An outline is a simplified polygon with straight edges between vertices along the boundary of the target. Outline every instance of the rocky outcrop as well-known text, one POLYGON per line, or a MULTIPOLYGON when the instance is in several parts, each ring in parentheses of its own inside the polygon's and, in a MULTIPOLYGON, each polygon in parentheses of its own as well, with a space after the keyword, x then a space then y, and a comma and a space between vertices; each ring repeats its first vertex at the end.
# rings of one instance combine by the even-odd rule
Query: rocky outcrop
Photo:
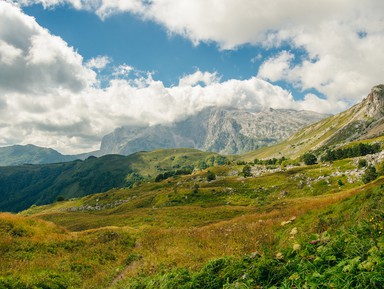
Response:
POLYGON ((374 87, 371 90, 370 94, 363 100, 361 104, 367 116, 371 118, 378 119, 384 116, 384 85, 378 85, 374 87))
POLYGON ((327 117, 327 115, 307 111, 279 110, 270 109, 262 112, 253 112, 242 110, 210 107, 195 115, 171 125, 158 125, 149 127, 129 126, 118 128, 112 133, 105 136, 102 140, 100 154, 116 153, 127 155, 139 151, 147 151, 162 148, 194 148, 206 151, 214 151, 224 154, 243 153, 264 146, 274 144, 288 137, 303 127, 327 117))

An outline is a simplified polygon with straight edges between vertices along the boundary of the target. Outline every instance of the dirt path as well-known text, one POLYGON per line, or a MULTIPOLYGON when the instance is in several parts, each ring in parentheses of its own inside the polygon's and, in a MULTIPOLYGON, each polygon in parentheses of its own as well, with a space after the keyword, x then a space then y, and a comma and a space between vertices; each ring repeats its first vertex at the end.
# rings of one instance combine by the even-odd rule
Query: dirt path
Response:
POLYGON ((140 261, 138 260, 136 261, 134 261, 125 268, 119 275, 115 277, 108 288, 108 289, 112 289, 119 281, 123 280, 128 272, 132 270, 136 269, 140 261))

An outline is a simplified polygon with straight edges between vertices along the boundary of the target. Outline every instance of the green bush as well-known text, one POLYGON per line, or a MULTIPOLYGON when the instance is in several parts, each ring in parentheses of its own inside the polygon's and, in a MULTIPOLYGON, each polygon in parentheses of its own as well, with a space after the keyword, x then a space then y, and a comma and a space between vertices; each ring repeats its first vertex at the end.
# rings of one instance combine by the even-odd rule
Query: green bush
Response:
POLYGON ((214 173, 210 171, 208 171, 206 177, 207 181, 212 181, 216 179, 216 177, 215 173, 214 173))
POLYGON ((364 176, 363 174, 362 180, 364 183, 368 183, 374 180, 378 177, 378 175, 374 166, 369 166, 365 171, 364 176))
POLYGON ((302 158, 303 160, 306 165, 313 165, 317 163, 317 158, 314 154, 310 153, 307 153, 302 156, 302 158))

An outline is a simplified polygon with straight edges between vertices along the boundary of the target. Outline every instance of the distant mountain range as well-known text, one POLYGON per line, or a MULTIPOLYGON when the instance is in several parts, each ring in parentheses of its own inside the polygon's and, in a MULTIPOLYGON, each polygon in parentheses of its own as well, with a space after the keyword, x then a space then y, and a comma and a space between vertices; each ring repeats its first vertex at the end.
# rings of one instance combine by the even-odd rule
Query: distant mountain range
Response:
POLYGON ((284 110, 271 109, 260 112, 252 112, 228 108, 220 108, 210 107, 184 120, 168 125, 144 126, 127 126, 115 129, 115 131, 103 137, 99 151, 76 155, 63 155, 52 149, 28 145, 24 146, 18 145, 0 148, 0 166, 4 166, 28 164, 44 164, 70 161, 78 159, 83 160, 90 156, 100 156, 110 154, 128 155, 140 151, 150 151, 163 148, 193 148, 205 151, 217 152, 223 154, 237 154, 247 152, 265 146, 278 143, 307 125, 318 121, 329 115, 306 111, 284 110))
POLYGON ((136 152, 168 148, 190 148, 227 154, 245 154, 244 159, 277 157, 284 156, 294 158, 310 150, 318 149, 325 146, 334 146, 341 143, 355 140, 371 138, 382 135, 384 131, 384 85, 379 85, 374 87, 364 100, 347 110, 334 116, 326 115, 308 111, 299 111, 283 109, 270 109, 260 112, 252 112, 230 108, 221 108, 211 107, 185 119, 169 125, 141 126, 124 126, 103 137, 99 151, 78 155, 63 155, 52 149, 28 145, 24 146, 18 145, 0 148, 0 166, 4 166, 28 164, 42 164, 72 161, 78 159, 83 160, 92 155, 97 157, 109 154, 129 155, 136 152))
POLYGON ((43 164, 50 163, 65 162, 70 161, 75 159, 74 156, 69 156, 63 155, 56 151, 52 149, 48 148, 44 148, 33 145, 12 145, 14 146, 4 147, 0 148, 0 164, 3 166, 19 165, 26 164, 43 164))
POLYGON ((112 153, 127 155, 142 150, 149 151, 160 148, 193 148, 205 151, 211 151, 223 154, 238 154, 254 150, 260 147, 276 144, 306 126, 330 116, 308 111, 301 111, 282 109, 271 109, 259 112, 251 112, 243 110, 211 107, 183 120, 170 125, 159 125, 142 127, 138 126, 128 126, 117 128, 114 132, 103 137, 100 150, 102 155, 112 153))

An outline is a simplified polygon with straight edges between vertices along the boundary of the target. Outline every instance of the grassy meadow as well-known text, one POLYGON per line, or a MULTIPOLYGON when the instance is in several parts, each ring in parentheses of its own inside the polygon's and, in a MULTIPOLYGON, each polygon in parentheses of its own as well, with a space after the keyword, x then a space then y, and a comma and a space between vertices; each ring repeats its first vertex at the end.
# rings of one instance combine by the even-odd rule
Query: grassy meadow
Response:
MULTIPOLYGON (((308 166, 262 165, 250 164, 252 177, 245 177, 241 174, 246 163, 234 161, 194 170, 191 174, 172 176, 160 181, 146 180, 129 187, 111 189, 106 192, 41 206, 34 206, 16 215, 3 212, 0 217, 0 288, 296 288, 381 288, 383 263, 383 176, 365 184, 361 178, 367 168, 359 166, 357 157, 308 166), (207 177, 213 173, 214 179, 207 177)), ((148 174, 168 164, 170 169, 178 168, 177 161, 186 161, 182 154, 178 157, 167 152, 160 158, 157 153, 140 155, 142 162, 135 162, 142 172, 146 170, 148 174), (155 164, 146 168, 146 162, 155 164), (153 161, 157 156, 162 163, 153 161)), ((200 156, 191 157, 195 163, 200 156)))

